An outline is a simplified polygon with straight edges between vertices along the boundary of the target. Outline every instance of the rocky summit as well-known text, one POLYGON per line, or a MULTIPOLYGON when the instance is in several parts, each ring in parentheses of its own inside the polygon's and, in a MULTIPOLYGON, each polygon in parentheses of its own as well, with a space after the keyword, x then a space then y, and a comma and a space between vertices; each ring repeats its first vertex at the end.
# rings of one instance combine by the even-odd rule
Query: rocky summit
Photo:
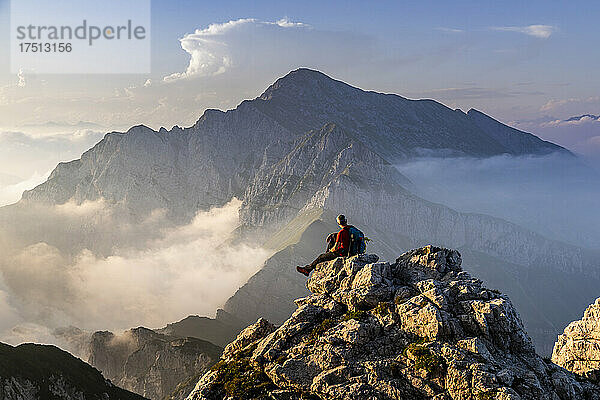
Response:
POLYGON ((393 263, 379 262, 376 255, 361 255, 319 264, 307 283, 311 296, 296 300, 297 310, 278 328, 261 318, 242 332, 225 350, 220 361, 202 377, 188 399, 429 399, 600 399, 600 387, 567 371, 537 355, 517 313, 508 297, 484 285, 461 268, 461 256, 458 251, 429 246, 404 253, 393 263))
POLYGON ((559 335, 558 339, 554 347, 552 357, 552 361, 568 370, 598 382, 600 381, 600 297, 595 302, 586 309, 582 319, 573 322, 566 327, 563 334, 559 335))

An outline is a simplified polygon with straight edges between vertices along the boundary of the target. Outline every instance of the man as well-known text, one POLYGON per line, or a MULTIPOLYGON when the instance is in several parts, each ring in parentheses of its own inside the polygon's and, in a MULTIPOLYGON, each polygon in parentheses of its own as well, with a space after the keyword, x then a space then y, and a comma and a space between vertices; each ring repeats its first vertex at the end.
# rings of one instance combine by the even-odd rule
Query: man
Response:
POLYGON ((332 260, 338 257, 346 257, 348 254, 350 246, 350 236, 349 227, 345 215, 339 215, 337 218, 337 222, 341 229, 337 234, 335 242, 332 240, 332 235, 328 235, 328 249, 325 253, 321 254, 310 264, 303 267, 299 266, 296 267, 297 271, 308 277, 310 273, 319 263, 332 260))

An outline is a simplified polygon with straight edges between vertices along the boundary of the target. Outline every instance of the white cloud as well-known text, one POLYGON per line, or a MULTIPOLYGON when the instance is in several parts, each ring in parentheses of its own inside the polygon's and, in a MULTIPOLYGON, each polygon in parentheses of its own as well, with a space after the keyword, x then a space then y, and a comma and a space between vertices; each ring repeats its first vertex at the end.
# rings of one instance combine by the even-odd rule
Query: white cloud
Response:
POLYGON ((279 20, 275 22, 275 24, 281 27, 287 27, 285 28, 296 27, 310 27, 310 25, 300 22, 294 22, 290 21, 287 17, 279 20))
POLYGON ((547 39, 558 29, 552 25, 548 25, 534 24, 536 25, 522 26, 515 26, 493 27, 492 26, 491 30, 514 32, 522 33, 531 36, 542 39, 547 39))
POLYGON ((237 40, 242 39, 248 46, 248 40, 260 40, 264 30, 268 30, 270 35, 276 36, 279 31, 294 29, 305 29, 309 26, 300 22, 292 22, 286 18, 273 22, 265 22, 250 18, 245 18, 218 24, 210 24, 206 29, 198 29, 192 34, 188 34, 180 39, 181 47, 192 56, 186 71, 165 76, 163 81, 168 82, 191 77, 215 76, 226 72, 236 61, 234 51, 240 48, 231 46, 231 39, 237 40))
POLYGON ((6 205, 15 203, 20 200, 21 196, 24 191, 33 189, 38 185, 46 181, 51 172, 51 169, 45 173, 40 174, 36 171, 31 177, 23 181, 7 185, 0 185, 0 207, 6 205))
MULTIPOLYGON (((0 184, 0 205, 6 204, 7 200, 14 198, 14 194, 24 188, 30 188, 31 184, 39 183, 42 178, 60 162, 79 158, 83 152, 87 150, 95 144, 103 137, 104 133, 85 129, 77 129, 70 133, 32 134, 10 131, 0 131, 0 173, 22 177, 22 183, 11 182, 11 187, 0 184)), ((42 131, 51 127, 42 126, 33 128, 42 131)))
MULTIPOLYGON (((5 252, 0 263, 1 270, 0 290, 3 286, 7 289, 0 292, 0 315, 14 316, 16 311, 21 319, 20 324, 34 324, 50 327, 74 325, 88 330, 105 329, 118 330, 140 325, 158 327, 191 314, 211 315, 262 266, 269 253, 263 249, 240 244, 227 244, 238 224, 238 213, 241 201, 235 199, 223 207, 199 213, 189 224, 179 227, 164 228, 164 214, 159 212, 140 222, 146 230, 151 230, 159 235, 154 238, 145 237, 135 224, 128 224, 119 219, 105 201, 89 202, 80 205, 69 203, 60 207, 47 207, 45 212, 72 226, 70 234, 78 236, 78 228, 89 234, 88 227, 77 228, 77 220, 97 226, 118 236, 123 235, 138 245, 132 248, 119 243, 109 256, 102 256, 85 249, 72 256, 53 245, 43 242, 28 245, 17 251, 5 252)), ((1 321, 0 331, 10 332, 12 327, 6 321, 1 321)))
POLYGON ((541 127, 550 127, 563 126, 574 125, 574 126, 587 124, 592 123, 599 123, 600 121, 597 117, 586 115, 581 115, 583 116, 569 118, 568 120, 556 119, 558 120, 553 120, 540 124, 541 127))
POLYGON ((437 30, 448 33, 461 33, 465 32, 464 30, 460 29, 444 27, 439 27, 435 29, 437 30))

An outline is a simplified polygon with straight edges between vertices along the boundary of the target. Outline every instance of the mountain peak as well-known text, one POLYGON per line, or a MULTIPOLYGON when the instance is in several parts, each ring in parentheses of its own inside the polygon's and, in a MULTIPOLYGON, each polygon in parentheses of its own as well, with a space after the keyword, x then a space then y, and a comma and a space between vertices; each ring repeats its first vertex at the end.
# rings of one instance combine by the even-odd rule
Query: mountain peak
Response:
POLYGON ((353 90, 360 91, 360 89, 355 88, 341 81, 334 79, 319 71, 306 68, 300 68, 289 72, 289 73, 278 79, 270 86, 266 90, 259 98, 263 100, 269 100, 281 93, 292 96, 301 97, 309 95, 319 97, 323 94, 336 88, 339 90, 353 90))
POLYGON ((242 331, 236 340, 228 345, 219 363, 200 380, 188 400, 203 400, 235 397, 241 393, 248 399, 271 398, 299 399, 304 398, 351 398, 521 399, 546 398, 566 399, 591 398, 600 395, 600 387, 588 382, 580 382, 570 373, 537 355, 516 311, 508 297, 495 290, 486 288, 482 282, 461 269, 461 255, 455 250, 428 246, 402 254, 394 263, 379 262, 376 255, 361 255, 319 264, 306 284, 312 295, 296 300, 298 309, 278 328, 262 319, 242 331))
POLYGON ((312 69, 306 68, 299 68, 289 72, 289 73, 279 79, 279 80, 284 81, 309 82, 307 81, 336 81, 324 73, 320 71, 312 69))

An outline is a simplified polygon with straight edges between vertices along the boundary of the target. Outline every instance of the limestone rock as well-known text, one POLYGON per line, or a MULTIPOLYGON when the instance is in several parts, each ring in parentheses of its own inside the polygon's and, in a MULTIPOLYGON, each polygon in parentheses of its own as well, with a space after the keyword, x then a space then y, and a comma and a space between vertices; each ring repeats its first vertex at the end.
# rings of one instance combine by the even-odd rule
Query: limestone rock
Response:
POLYGON ((600 381, 600 297, 595 302, 586 309, 581 320, 574 321, 565 328, 564 333, 559 336, 553 350, 552 361, 570 371, 596 381, 600 381))
POLYGON ((275 326, 263 318, 260 318, 256 323, 244 329, 233 342, 226 346, 222 356, 227 357, 235 352, 239 351, 258 340, 263 338, 277 329, 275 326))
POLYGON ((311 295, 296 301, 298 309, 276 330, 263 319, 249 327, 230 345, 219 363, 199 381, 188 400, 245 399, 457 399, 544 399, 551 400, 600 399, 600 387, 591 382, 578 380, 574 375, 537 355, 516 311, 509 299, 497 291, 488 289, 461 268, 461 256, 457 251, 428 246, 402 254, 394 263, 378 262, 377 256, 364 255, 338 259, 318 265, 307 282, 311 295))

